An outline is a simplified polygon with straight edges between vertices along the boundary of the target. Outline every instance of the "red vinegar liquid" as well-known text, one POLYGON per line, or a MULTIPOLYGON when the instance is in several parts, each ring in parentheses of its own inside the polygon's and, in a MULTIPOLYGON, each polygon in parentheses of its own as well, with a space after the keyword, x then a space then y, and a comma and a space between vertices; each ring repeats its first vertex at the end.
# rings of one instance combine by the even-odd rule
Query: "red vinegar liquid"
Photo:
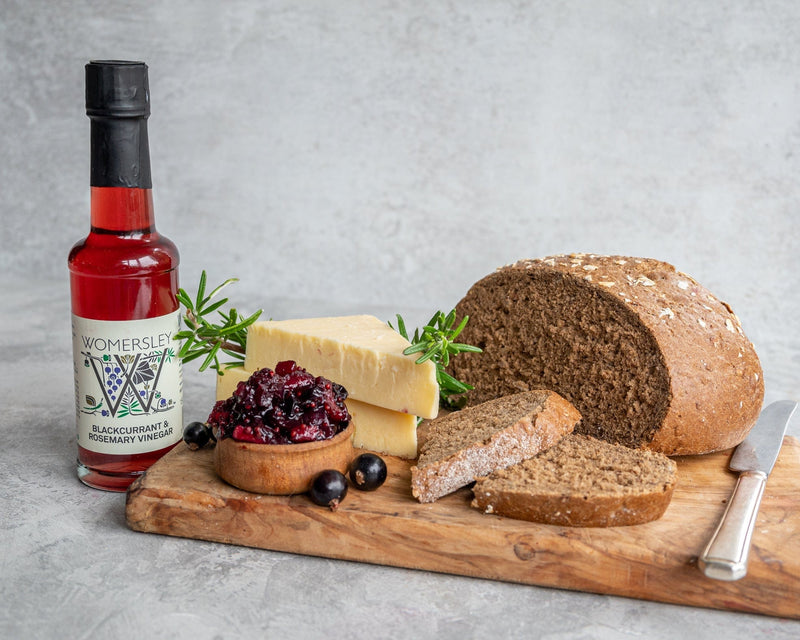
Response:
MULTIPOLYGON (((176 311, 179 305, 177 299, 179 254, 174 244, 155 230, 151 189, 113 187, 91 187, 91 230, 88 236, 73 247, 68 260, 73 314, 88 319, 123 321, 157 317, 176 311)), ((127 455, 99 453, 78 446, 78 467, 80 480, 91 487, 113 491, 123 491, 150 466, 172 448, 175 444, 153 451, 127 455)))

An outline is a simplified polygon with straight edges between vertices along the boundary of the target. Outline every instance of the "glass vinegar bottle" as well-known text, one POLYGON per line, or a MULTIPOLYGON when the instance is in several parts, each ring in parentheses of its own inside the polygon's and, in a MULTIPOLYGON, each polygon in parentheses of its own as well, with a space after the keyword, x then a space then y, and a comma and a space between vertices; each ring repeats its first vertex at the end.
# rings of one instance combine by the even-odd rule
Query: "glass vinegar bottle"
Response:
POLYGON ((90 487, 121 492, 182 439, 182 372, 175 335, 179 326, 179 305, 177 299, 179 254, 174 244, 155 230, 147 126, 150 111, 147 66, 142 62, 94 61, 86 65, 86 108, 91 121, 91 228, 88 236, 73 247, 69 255, 79 479, 90 487))

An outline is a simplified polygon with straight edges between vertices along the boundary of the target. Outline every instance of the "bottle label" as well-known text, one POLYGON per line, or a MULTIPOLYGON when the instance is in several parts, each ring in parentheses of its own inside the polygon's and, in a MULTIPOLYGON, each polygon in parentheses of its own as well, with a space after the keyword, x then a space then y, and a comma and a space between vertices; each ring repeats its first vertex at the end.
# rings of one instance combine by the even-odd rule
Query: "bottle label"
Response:
POLYGON ((139 454, 166 448, 182 438, 182 368, 178 357, 179 343, 173 338, 179 329, 180 311, 158 317, 127 321, 106 321, 82 318, 73 314, 72 321, 78 445, 93 452, 118 455, 139 454))

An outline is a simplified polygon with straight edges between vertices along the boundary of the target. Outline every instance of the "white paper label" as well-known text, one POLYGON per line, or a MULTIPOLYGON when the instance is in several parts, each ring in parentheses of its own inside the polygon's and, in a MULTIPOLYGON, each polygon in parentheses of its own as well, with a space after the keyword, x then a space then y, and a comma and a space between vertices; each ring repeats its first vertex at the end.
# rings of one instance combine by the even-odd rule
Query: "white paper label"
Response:
POLYGON ((159 317, 129 321, 102 321, 72 316, 73 348, 76 400, 77 442, 85 449, 100 453, 127 455, 159 450, 176 443, 182 436, 182 377, 181 362, 177 355, 180 345, 173 337, 179 329, 179 311, 159 317))

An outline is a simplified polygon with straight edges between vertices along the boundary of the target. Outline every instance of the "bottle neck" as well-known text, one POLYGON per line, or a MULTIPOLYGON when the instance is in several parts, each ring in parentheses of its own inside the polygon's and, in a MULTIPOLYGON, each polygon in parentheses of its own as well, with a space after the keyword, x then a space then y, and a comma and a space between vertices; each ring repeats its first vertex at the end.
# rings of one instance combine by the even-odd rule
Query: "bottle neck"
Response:
POLYGON ((125 234, 154 232, 154 223, 148 138, 146 117, 111 117, 91 116, 91 224, 93 232, 125 234))
POLYGON ((91 187, 91 230, 95 233, 132 234, 155 232, 155 227, 152 193, 151 189, 139 189, 119 187, 91 187))

